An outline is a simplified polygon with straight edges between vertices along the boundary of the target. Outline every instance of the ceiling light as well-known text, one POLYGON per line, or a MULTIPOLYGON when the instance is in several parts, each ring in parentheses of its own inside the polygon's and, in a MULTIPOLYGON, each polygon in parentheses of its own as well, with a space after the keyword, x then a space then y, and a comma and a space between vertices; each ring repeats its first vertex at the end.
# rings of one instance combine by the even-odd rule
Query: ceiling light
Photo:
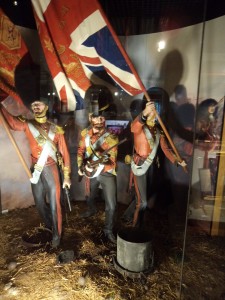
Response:
POLYGON ((13 5, 16 6, 18 5, 18 1, 13 1, 13 5))

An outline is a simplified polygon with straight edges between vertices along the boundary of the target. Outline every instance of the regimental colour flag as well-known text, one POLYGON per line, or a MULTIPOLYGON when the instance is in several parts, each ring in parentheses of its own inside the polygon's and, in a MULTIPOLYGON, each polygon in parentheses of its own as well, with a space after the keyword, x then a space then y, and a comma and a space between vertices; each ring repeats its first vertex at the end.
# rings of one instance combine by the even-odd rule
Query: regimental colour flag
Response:
POLYGON ((115 84, 119 86, 126 92, 131 95, 139 94, 143 92, 143 87, 137 75, 128 56, 119 41, 108 21, 97 0, 32 0, 35 17, 42 45, 48 66, 61 101, 67 103, 67 109, 71 111, 82 107, 82 101, 86 90, 90 87, 92 83, 99 84, 106 82, 115 84))
POLYGON ((15 80, 14 76, 15 74, 15 70, 19 63, 26 54, 27 57, 28 52, 27 48, 24 42, 18 29, 4 13, 0 8, 0 89, 1 97, 6 97, 9 95, 17 101, 22 104, 23 103, 21 99, 17 93, 15 87, 15 80))

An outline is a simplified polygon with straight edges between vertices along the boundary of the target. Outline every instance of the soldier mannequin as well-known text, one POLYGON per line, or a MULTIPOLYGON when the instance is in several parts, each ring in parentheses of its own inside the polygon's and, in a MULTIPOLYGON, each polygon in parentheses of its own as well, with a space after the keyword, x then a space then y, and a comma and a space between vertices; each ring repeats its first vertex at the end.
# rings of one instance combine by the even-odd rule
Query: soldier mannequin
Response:
POLYGON ((116 146, 107 153, 109 156, 101 163, 96 166, 96 168, 91 168, 84 160, 93 161, 98 160, 101 156, 102 152, 112 147, 118 143, 118 137, 108 131, 105 126, 105 118, 102 114, 103 112, 108 106, 106 99, 100 97, 100 94, 98 100, 92 101, 92 112, 89 117, 90 126, 82 131, 77 153, 78 173, 81 176, 85 175, 85 179, 89 184, 90 189, 87 192, 87 200, 88 210, 83 213, 80 217, 90 217, 96 213, 95 197, 99 186, 101 184, 104 196, 105 204, 105 220, 104 233, 107 239, 113 243, 117 243, 115 237, 113 234, 113 230, 116 206, 117 201, 116 196, 116 172, 117 150, 116 146))
POLYGON ((45 100, 40 97, 39 92, 36 88, 40 84, 34 76, 34 70, 24 69, 21 70, 16 70, 15 77, 15 82, 18 93, 26 106, 31 109, 34 116, 34 120, 28 120, 12 116, 2 105, 0 108, 11 129, 24 132, 28 140, 31 151, 31 169, 32 173, 31 184, 32 192, 37 209, 46 227, 52 230, 52 248, 58 247, 60 243, 62 230, 62 217, 60 200, 61 192, 61 185, 59 169, 57 162, 56 152, 60 153, 64 162, 63 171, 64 176, 63 183, 63 188, 70 187, 71 183, 70 178, 70 159, 62 128, 48 121, 46 114, 48 107, 45 102, 45 100), (46 197, 48 201, 47 204, 46 197))
MULTIPOLYGON (((142 226, 143 224, 144 213, 147 206, 148 199, 147 198, 147 187, 155 175, 153 170, 156 166, 157 149, 159 145, 167 158, 173 163, 177 163, 183 166, 187 165, 184 161, 178 162, 176 157, 172 151, 168 146, 163 133, 156 125, 155 104, 152 102, 147 102, 143 110, 134 120, 131 125, 131 131, 134 136, 134 152, 131 163, 131 170, 132 170, 136 196, 123 215, 123 219, 128 220, 128 221, 133 217, 133 226, 142 226)), ((156 186, 150 186, 150 190, 156 191, 156 186)))

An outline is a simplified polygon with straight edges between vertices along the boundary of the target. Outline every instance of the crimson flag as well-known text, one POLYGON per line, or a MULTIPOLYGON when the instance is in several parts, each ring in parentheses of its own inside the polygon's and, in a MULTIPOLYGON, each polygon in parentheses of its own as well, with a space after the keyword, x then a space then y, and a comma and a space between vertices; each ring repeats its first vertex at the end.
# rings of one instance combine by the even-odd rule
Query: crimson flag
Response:
POLYGON ((0 9, 0 82, 1 98, 5 98, 9 95, 17 101, 22 104, 23 103, 21 99, 17 93, 15 87, 15 77, 14 79, 15 70, 17 66, 21 60, 28 52, 27 48, 24 42, 18 29, 4 13, 2 9, 0 9))

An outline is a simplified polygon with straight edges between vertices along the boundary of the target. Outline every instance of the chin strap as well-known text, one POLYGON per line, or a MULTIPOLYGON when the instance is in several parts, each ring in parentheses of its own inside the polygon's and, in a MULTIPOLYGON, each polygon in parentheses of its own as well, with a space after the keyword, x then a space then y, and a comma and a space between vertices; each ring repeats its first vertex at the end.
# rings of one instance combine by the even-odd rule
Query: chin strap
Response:
POLYGON ((42 117, 35 117, 35 121, 41 124, 46 123, 47 122, 47 118, 46 115, 42 117))

